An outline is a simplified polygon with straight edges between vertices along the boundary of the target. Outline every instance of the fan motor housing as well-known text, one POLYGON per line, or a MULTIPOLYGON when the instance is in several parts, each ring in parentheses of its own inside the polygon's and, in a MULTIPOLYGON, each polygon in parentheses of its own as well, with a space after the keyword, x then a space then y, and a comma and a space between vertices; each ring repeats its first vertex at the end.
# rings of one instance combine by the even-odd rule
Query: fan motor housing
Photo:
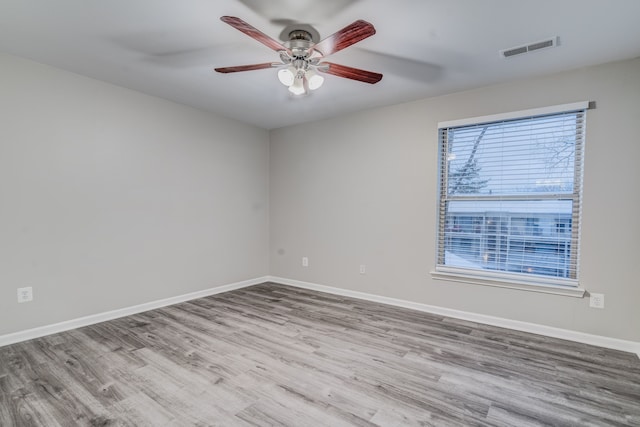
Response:
POLYGON ((284 43, 285 46, 289 48, 292 52, 294 58, 307 58, 310 54, 310 49, 313 43, 312 36, 309 32, 304 30, 297 29, 293 30, 289 33, 289 40, 284 43))
POLYGON ((292 33, 305 32, 303 33, 307 33, 303 36, 309 38, 307 40, 313 43, 318 43, 320 40, 320 34, 315 28, 308 24, 300 23, 289 23, 281 32, 279 36, 280 40, 284 42, 292 41, 292 33))

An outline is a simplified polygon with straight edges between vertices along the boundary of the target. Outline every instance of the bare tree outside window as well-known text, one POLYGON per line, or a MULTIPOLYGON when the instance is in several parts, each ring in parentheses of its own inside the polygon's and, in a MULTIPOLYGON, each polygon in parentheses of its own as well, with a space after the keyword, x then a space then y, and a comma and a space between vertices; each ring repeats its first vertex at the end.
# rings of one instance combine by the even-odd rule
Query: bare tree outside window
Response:
POLYGON ((449 194, 472 193, 480 193, 481 190, 487 186, 489 179, 483 179, 480 174, 481 170, 475 157, 479 145, 489 126, 485 126, 475 140, 473 147, 465 163, 455 171, 449 173, 449 182, 451 182, 449 189, 449 194))

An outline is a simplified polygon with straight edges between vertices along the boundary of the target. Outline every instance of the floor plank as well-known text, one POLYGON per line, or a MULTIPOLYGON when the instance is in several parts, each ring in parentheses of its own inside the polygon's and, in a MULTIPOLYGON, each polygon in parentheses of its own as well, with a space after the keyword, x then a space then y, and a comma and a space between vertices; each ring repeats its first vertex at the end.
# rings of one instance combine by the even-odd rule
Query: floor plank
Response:
POLYGON ((536 426, 547 425, 640 426, 640 360, 632 354, 535 335, 350 298, 266 283, 0 348, 0 426, 358 426, 536 426))

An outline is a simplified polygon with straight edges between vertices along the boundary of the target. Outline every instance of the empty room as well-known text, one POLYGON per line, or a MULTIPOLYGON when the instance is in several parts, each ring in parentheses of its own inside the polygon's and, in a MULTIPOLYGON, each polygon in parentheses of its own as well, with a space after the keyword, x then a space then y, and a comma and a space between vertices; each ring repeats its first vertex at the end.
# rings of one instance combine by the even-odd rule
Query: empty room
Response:
POLYGON ((0 426, 640 426, 640 283, 638 276, 640 225, 640 0, 326 0, 182 0, 2 0, 0 14, 0 426))

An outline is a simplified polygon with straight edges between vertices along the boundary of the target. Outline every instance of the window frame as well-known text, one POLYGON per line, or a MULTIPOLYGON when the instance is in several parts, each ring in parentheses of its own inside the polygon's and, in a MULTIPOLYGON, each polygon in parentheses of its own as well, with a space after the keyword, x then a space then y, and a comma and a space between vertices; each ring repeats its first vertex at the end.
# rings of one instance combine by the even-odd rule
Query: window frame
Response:
MULTIPOLYGON (((585 292, 578 281, 583 177, 583 163, 585 140, 584 135, 586 112, 589 108, 589 101, 574 103, 464 119, 438 122, 438 196, 436 222, 436 252, 435 267, 431 274, 434 279, 547 293, 577 297, 583 297, 585 292), (489 124, 507 121, 526 119, 580 111, 583 115, 582 133, 578 152, 574 165, 574 186, 571 198, 572 204, 572 230, 571 241, 577 243, 577 247, 572 249, 569 256, 575 266, 574 277, 562 278, 522 273, 511 273, 503 271, 455 267, 444 265, 444 253, 446 216, 442 215, 446 210, 446 203, 451 200, 447 193, 448 166, 442 151, 446 148, 442 136, 442 131, 451 128, 489 124)), ((478 196, 477 200, 525 200, 529 197, 504 195, 499 197, 478 196)), ((537 195, 528 199, 567 200, 566 195, 537 195)))

